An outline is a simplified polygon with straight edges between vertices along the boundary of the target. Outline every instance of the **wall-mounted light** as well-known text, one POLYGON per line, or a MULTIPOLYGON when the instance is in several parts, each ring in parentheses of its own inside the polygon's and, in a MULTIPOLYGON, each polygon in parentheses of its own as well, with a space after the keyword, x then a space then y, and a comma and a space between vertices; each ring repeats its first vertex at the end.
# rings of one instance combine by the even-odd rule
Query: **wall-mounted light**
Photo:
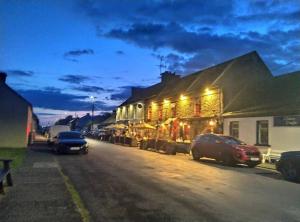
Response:
POLYGON ((205 94, 207 95, 211 95, 212 94, 212 90, 211 90, 208 88, 205 89, 205 94))
POLYGON ((183 123, 181 122, 178 124, 181 126, 183 126, 183 123))
POLYGON ((187 96, 183 95, 182 93, 180 96, 180 100, 186 100, 187 98, 187 96))
POLYGON ((214 120, 210 120, 209 123, 210 126, 215 126, 216 122, 214 120))

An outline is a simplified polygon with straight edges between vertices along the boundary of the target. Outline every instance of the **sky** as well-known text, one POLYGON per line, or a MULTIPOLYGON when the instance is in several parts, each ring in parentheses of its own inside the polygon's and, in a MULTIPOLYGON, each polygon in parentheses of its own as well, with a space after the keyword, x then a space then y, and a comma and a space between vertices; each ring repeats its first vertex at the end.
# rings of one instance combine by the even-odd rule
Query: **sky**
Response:
POLYGON ((181 75, 186 75, 252 51, 256 50, 274 75, 279 75, 300 70, 300 2, 296 0, 225 0, 177 0, 105 0, 0 0, 0 70, 8 74, 7 83, 34 105, 34 111, 39 117, 43 125, 51 124, 58 119, 67 115, 83 115, 91 111, 92 103, 90 96, 95 96, 96 112, 100 113, 112 110, 130 96, 131 87, 145 87, 160 81, 160 60, 162 56, 162 71, 168 70, 181 75))

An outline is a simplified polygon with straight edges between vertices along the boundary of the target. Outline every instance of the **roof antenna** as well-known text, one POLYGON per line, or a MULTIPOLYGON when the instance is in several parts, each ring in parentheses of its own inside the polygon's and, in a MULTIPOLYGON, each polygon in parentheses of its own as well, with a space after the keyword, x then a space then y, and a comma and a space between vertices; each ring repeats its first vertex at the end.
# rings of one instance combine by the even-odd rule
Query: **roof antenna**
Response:
POLYGON ((157 65, 159 67, 160 75, 162 72, 162 68, 166 68, 166 63, 164 57, 164 56, 159 55, 160 63, 161 64, 157 65))

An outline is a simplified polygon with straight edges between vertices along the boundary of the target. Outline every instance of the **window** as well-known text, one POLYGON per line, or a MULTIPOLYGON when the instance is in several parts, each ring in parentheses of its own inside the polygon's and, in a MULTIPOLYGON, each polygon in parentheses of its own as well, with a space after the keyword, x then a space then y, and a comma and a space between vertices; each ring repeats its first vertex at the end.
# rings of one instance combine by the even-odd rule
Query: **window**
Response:
POLYGON ((163 112, 163 106, 161 105, 159 105, 158 116, 159 120, 161 121, 162 120, 163 112))
POLYGON ((148 106, 147 118, 150 122, 152 119, 152 106, 148 106))
POLYGON ((199 102, 197 101, 194 105, 194 115, 196 116, 200 116, 201 108, 201 106, 199 102))
POLYGON ((171 114, 173 118, 176 117, 176 103, 172 103, 171 106, 171 114))
POLYGON ((239 138, 239 122, 237 121, 232 121, 231 123, 230 121, 229 130, 230 136, 237 138, 239 138))
POLYGON ((256 132, 257 138, 257 145, 268 145, 269 143, 269 139, 268 126, 268 122, 267 120, 263 120, 261 121, 257 121, 257 134, 256 132))

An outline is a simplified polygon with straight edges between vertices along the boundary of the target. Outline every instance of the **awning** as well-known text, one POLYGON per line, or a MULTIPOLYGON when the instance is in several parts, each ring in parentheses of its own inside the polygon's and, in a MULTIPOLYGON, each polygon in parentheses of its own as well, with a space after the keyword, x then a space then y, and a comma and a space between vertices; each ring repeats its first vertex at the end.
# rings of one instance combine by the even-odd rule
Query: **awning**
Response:
POLYGON ((133 128, 140 129, 155 129, 157 128, 149 124, 145 123, 140 123, 135 125, 134 124, 133 128))

